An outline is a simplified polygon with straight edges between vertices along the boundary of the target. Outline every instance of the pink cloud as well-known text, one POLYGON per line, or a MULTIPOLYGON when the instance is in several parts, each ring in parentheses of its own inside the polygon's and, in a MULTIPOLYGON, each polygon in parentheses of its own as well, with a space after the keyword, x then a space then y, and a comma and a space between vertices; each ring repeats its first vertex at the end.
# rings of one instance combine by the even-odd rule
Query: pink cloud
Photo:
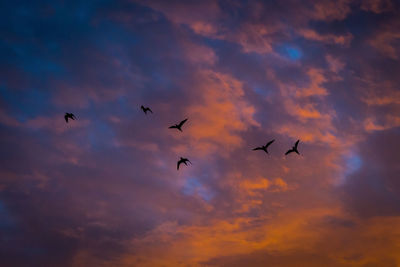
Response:
POLYGON ((391 0, 363 0, 361 4, 361 9, 368 11, 371 11, 375 13, 381 13, 391 11, 393 7, 393 4, 391 0))
POLYGON ((58 116, 48 117, 41 116, 27 121, 24 125, 29 128, 40 130, 47 130, 58 134, 75 129, 84 128, 89 125, 90 121, 86 119, 80 119, 79 116, 77 120, 71 121, 68 123, 65 122, 63 114, 58 116))
MULTIPOLYGON (((398 40, 400 39, 400 32, 398 32, 394 29, 390 29, 386 30, 380 31, 373 35, 369 41, 370 45, 374 47, 376 49, 381 53, 386 56, 393 59, 398 59, 398 54, 399 52, 396 45, 392 44, 394 43, 398 40)), ((395 27, 395 25, 392 26, 395 27)))
POLYGON ((17 127, 21 125, 22 124, 15 119, 7 114, 4 110, 0 109, 0 123, 8 126, 17 127))
POLYGON ((304 28, 306 29, 300 29, 298 32, 300 35, 307 39, 326 43, 330 43, 344 46, 348 46, 351 42, 354 36, 350 33, 344 34, 346 35, 325 34, 320 34, 315 31, 315 30, 304 28))
POLYGON ((327 62, 328 62, 329 68, 331 71, 337 74, 338 73, 345 68, 346 64, 339 59, 334 57, 330 55, 328 55, 325 57, 327 62))
POLYGON ((336 20, 342 20, 346 18, 351 12, 351 5, 353 1, 351 0, 345 0, 333 1, 326 0, 322 1, 316 1, 314 5, 314 8, 313 17, 319 20, 329 21, 336 20))
POLYGON ((218 59, 218 58, 215 53, 212 49, 206 46, 197 44, 189 41, 185 41, 183 42, 182 43, 183 49, 186 59, 193 64, 206 64, 211 65, 215 64, 218 59))

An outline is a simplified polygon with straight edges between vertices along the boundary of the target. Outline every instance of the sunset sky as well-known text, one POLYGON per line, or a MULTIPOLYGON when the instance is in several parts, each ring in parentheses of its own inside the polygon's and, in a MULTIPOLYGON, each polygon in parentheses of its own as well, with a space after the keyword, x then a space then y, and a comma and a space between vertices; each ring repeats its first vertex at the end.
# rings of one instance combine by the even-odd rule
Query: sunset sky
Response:
POLYGON ((235 267, 288 266, 323 267, 331 266, 400 267, 400 3, 393 0, 281 0, 277 1, 205 0, 192 1, 100 0, 47 0, 0 2, 0 266, 122 266, 231 266, 235 267), (182 132, 167 127, 188 117, 182 132), (193 164, 175 169, 180 156, 190 159, 193 164), (298 138, 300 156, 294 153, 284 156, 298 138), (273 140, 268 153, 251 150, 273 140), (65 123, 64 112, 74 113, 78 120, 65 123), (141 105, 150 107, 154 113, 145 115, 140 109, 141 105))

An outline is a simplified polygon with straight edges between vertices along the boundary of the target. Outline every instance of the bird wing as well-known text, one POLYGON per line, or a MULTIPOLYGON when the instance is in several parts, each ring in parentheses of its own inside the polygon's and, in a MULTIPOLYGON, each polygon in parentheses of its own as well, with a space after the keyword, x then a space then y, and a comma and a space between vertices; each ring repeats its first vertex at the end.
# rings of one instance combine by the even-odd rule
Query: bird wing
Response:
POLYGON ((70 117, 74 120, 76 119, 75 115, 73 114, 72 113, 70 117))
POLYGON ((184 120, 179 123, 179 127, 183 127, 181 126, 189 119, 186 119, 184 120))
POLYGON ((176 169, 179 170, 179 165, 180 167, 181 163, 185 162, 184 161, 180 159, 177 164, 176 169))
POLYGON ((169 127, 170 129, 173 128, 179 128, 175 125, 169 127))
POLYGON ((68 114, 64 114, 66 115, 64 117, 66 122, 68 123, 68 114))
POLYGON ((266 144, 266 148, 267 147, 272 144, 275 140, 272 140, 266 144))
POLYGON ((193 163, 191 161, 187 159, 187 161, 191 164, 193 163))
POLYGON ((299 143, 300 140, 297 140, 294 147, 297 149, 297 147, 299 143))
POLYGON ((295 150, 291 149, 289 150, 284 154, 287 155, 295 150))
POLYGON ((252 150, 263 150, 263 148, 261 147, 257 147, 252 150))
POLYGON ((148 110, 152 113, 153 113, 151 109, 149 107, 148 110))

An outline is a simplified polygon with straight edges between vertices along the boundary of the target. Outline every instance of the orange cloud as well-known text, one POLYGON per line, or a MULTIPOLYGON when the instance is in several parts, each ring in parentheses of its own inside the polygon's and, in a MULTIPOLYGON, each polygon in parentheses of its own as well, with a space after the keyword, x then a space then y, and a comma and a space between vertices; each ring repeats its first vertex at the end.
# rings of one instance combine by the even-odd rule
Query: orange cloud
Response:
MULTIPOLYGON (((400 103, 400 92, 395 89, 394 90, 390 84, 385 84, 385 83, 379 85, 379 95, 375 90, 371 90, 367 95, 367 96, 362 98, 363 102, 370 106, 385 106, 394 104, 395 105, 399 105, 400 103)), ((373 87, 375 87, 374 84, 373 87)))
POLYGON ((198 152, 205 153, 213 148, 221 147, 223 151, 229 151, 241 145, 242 141, 240 133, 246 130, 251 126, 260 126, 253 118, 256 109, 244 99, 243 83, 229 75, 216 72, 209 70, 202 70, 197 73, 195 81, 194 89, 197 101, 188 107, 186 112, 190 120, 187 126, 187 131, 192 144, 198 152))
POLYGON ((132 246, 137 253, 123 256, 119 263, 123 266, 140 262, 142 266, 153 266, 161 264, 168 266, 200 266, 205 262, 216 257, 222 257, 232 255, 245 255, 260 250, 278 253, 302 249, 315 250, 322 235, 321 231, 315 231, 315 221, 328 216, 333 216, 339 212, 334 209, 313 209, 297 211, 279 213, 273 220, 266 217, 254 218, 242 217, 226 220, 214 219, 203 225, 180 226, 175 222, 165 222, 143 238, 132 239, 132 246), (157 257, 150 256, 157 255, 157 257))
POLYGON ((299 86, 290 84, 286 84, 278 81, 283 99, 285 108, 288 113, 302 122, 306 122, 309 120, 317 120, 312 123, 320 126, 316 129, 326 129, 324 130, 333 132, 334 128, 331 123, 332 120, 336 113, 331 109, 320 104, 324 96, 328 95, 328 91, 322 86, 327 80, 323 74, 322 70, 312 68, 306 72, 309 80, 309 81, 307 86, 299 86), (315 98, 311 99, 310 97, 318 97, 320 101, 316 101, 315 98))
POLYGON ((374 131, 378 131, 385 130, 400 126, 400 117, 398 116, 388 115, 384 118, 384 122, 381 124, 376 123, 376 121, 374 118, 370 117, 366 119, 365 118, 364 125, 365 130, 369 132, 374 131))
POLYGON ((155 229, 142 238, 135 238, 130 243, 132 251, 115 260, 113 265, 124 266, 138 265, 143 266, 203 266, 212 260, 218 258, 221 265, 229 264, 229 258, 234 256, 244 258, 244 262, 253 262, 249 259, 256 257, 258 251, 266 257, 253 266, 264 266, 268 259, 268 255, 282 255, 286 260, 279 266, 296 266, 304 263, 308 266, 318 266, 322 263, 314 262, 314 257, 304 257, 299 261, 296 254, 311 255, 322 254, 326 256, 325 262, 330 262, 335 266, 378 266, 383 263, 388 266, 400 264, 398 237, 400 233, 396 226, 400 223, 400 217, 378 217, 361 221, 345 214, 337 207, 324 208, 315 208, 307 210, 291 211, 282 212, 273 218, 262 217, 257 218, 243 217, 227 220, 215 219, 200 225, 182 226, 172 221, 166 222, 155 229))
POLYGON ((256 195, 259 190, 263 190, 271 192, 284 192, 290 189, 288 185, 283 179, 278 177, 272 180, 270 180, 266 178, 260 178, 252 180, 246 179, 241 182, 240 187, 242 189, 249 195, 251 196, 256 195))

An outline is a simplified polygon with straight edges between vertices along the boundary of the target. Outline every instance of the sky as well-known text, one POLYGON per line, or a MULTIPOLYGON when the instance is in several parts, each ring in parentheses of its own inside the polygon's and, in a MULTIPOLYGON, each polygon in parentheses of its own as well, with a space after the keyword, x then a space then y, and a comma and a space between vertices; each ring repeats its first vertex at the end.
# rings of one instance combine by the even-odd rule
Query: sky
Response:
POLYGON ((1 1, 0 6, 0 257, 3 266, 305 266, 400 266, 400 89, 400 4, 393 0, 290 0, 274 1, 208 0, 197 1, 97 0, 75 1, 40 0, 36 1, 1 1), (187 157, 193 164, 176 169, 179 157, 187 157), (299 139, 299 154, 283 155, 299 139), (268 153, 251 150, 273 140, 268 153), (182 133, 168 127, 186 118, 182 133), (64 112, 74 113, 78 120, 65 123, 64 112), (154 113, 145 115, 140 109, 141 105, 150 107, 154 113))

